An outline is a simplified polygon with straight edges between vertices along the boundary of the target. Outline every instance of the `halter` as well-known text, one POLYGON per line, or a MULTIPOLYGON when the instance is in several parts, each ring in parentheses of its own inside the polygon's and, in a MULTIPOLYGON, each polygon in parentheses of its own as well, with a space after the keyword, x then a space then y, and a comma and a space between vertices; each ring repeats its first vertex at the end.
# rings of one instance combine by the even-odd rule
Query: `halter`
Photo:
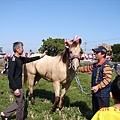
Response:
POLYGON ((69 66, 70 64, 69 69, 70 69, 72 65, 72 60, 76 58, 79 60, 80 63, 80 57, 77 55, 75 55, 71 56, 70 51, 69 47, 68 49, 67 47, 68 51, 68 54, 70 62, 69 66))

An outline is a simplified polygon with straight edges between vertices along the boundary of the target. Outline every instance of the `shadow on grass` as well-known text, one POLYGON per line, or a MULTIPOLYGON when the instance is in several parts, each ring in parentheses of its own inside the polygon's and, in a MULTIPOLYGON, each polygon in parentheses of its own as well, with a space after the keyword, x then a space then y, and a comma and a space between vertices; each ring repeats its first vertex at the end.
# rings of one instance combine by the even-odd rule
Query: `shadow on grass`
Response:
MULTIPOLYGON (((75 103, 71 103, 70 105, 70 100, 68 96, 65 96, 65 97, 64 101, 63 106, 67 107, 71 106, 72 107, 78 107, 83 116, 87 118, 85 119, 91 120, 92 114, 92 110, 87 106, 86 102, 82 101, 76 101, 75 103)), ((54 93, 50 91, 43 89, 35 89, 34 92, 34 98, 37 97, 45 99, 50 100, 53 105, 55 98, 54 100, 55 96, 54 93)))
POLYGON ((87 106, 86 102, 82 101, 78 101, 80 102, 76 101, 78 102, 72 103, 69 105, 72 107, 79 107, 79 109, 83 116, 86 117, 87 120, 91 120, 92 114, 92 110, 87 106))
MULTIPOLYGON (((35 89, 34 92, 34 96, 33 94, 34 98, 37 97, 45 99, 50 100, 53 105, 55 98, 55 94, 53 92, 43 89, 35 89)), ((70 103, 69 97, 65 96, 64 102, 64 106, 68 107, 70 103)), ((28 92, 27 90, 26 95, 27 97, 28 92)))

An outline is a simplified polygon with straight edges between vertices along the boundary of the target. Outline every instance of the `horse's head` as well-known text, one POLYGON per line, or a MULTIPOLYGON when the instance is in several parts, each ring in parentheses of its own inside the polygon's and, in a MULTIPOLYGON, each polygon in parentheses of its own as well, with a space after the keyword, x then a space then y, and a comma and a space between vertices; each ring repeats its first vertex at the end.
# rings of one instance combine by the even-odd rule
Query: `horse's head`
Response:
POLYGON ((70 40, 66 39, 65 42, 66 48, 67 48, 70 61, 70 68, 71 66, 73 70, 76 71, 78 69, 80 61, 80 52, 81 50, 80 45, 82 41, 81 38, 77 37, 79 36, 74 36, 76 37, 72 40, 70 40))

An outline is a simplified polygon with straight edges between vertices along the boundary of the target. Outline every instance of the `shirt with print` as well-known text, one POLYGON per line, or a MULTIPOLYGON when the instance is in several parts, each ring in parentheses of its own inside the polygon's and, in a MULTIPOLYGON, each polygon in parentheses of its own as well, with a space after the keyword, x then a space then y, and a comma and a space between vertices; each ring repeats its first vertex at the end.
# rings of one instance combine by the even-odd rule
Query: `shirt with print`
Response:
POLYGON ((120 108, 114 107, 106 107, 104 108, 105 107, 102 108, 93 116, 91 120, 120 120, 120 108))

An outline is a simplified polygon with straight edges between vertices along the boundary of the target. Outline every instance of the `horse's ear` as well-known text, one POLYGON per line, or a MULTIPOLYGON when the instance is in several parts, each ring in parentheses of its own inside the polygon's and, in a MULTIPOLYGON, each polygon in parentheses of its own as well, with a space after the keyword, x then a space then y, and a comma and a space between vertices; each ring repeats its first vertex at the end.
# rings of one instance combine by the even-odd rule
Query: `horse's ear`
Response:
POLYGON ((73 42, 71 40, 67 39, 65 39, 64 44, 66 48, 69 48, 73 42))
POLYGON ((81 38, 77 35, 76 35, 73 40, 73 42, 80 43, 81 45, 82 41, 81 38))
POLYGON ((79 43, 81 44, 82 43, 82 39, 80 37, 79 39, 79 43))
POLYGON ((73 39, 73 43, 77 43, 81 44, 82 42, 81 38, 79 38, 79 39, 75 41, 73 39))

